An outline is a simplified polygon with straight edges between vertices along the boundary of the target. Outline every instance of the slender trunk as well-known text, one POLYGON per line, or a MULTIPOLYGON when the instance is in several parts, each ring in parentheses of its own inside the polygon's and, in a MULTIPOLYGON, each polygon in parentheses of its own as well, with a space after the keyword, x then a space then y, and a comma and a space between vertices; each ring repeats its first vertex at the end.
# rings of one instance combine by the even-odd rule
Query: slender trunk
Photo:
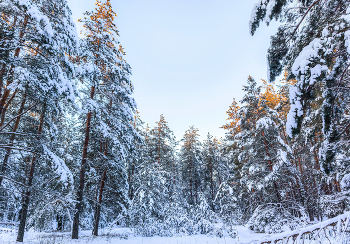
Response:
POLYGON ((176 193, 176 185, 175 176, 176 174, 175 167, 174 154, 173 157, 173 190, 172 188, 173 193, 172 191, 173 199, 176 193))
MULTIPOLYGON (((80 171, 79 186, 77 193, 77 202, 75 207, 75 211, 73 223, 72 234, 72 239, 78 239, 79 225, 79 217, 81 210, 83 197, 83 193, 85 180, 85 167, 87 159, 87 150, 89 142, 90 125, 92 112, 90 111, 87 115, 86 127, 85 132, 85 139, 83 147, 83 152, 80 171)), ((93 99, 95 92, 95 87, 93 86, 92 85, 91 90, 90 98, 93 99)))
POLYGON ((158 130, 158 165, 160 162, 160 127, 158 130))
MULTIPOLYGON (((316 148, 313 148, 314 159, 315 161, 315 168, 318 170, 320 170, 320 166, 316 150, 316 148)), ((314 147, 314 145, 312 141, 312 139, 310 139, 311 145, 313 147, 314 147)))
POLYGON ((214 203, 213 205, 214 200, 214 196, 213 181, 213 170, 211 158, 210 159, 210 165, 211 181, 211 205, 213 206, 211 206, 214 211, 214 203))
POLYGON ((195 187, 195 199, 196 199, 195 203, 198 204, 198 189, 197 182, 195 179, 194 183, 195 187))
POLYGON ((105 170, 104 169, 103 174, 101 180, 100 188, 99 193, 98 203, 96 206, 94 218, 93 232, 92 234, 96 236, 98 236, 98 229, 99 225, 100 215, 102 200, 103 192, 105 184, 106 176, 107 171, 105 170))
POLYGON ((10 90, 6 89, 5 90, 2 97, 0 101, 0 114, 2 117, 2 111, 3 113, 5 103, 7 99, 10 94, 10 90))
POLYGON ((193 200, 192 187, 192 181, 191 168, 191 164, 189 164, 190 168, 189 166, 189 176, 190 190, 190 204, 193 204, 193 200))
MULTIPOLYGON (((34 153, 29 167, 29 173, 27 181, 27 187, 23 198, 21 216, 18 233, 16 242, 23 242, 24 233, 25 229, 25 226, 27 215, 29 205, 30 197, 30 192, 33 180, 34 172, 35 168, 36 156, 34 153)), ((44 105, 37 134, 40 135, 42 132, 44 117, 45 115, 46 105, 44 105)))
POLYGON ((57 225, 57 229, 58 231, 62 231, 63 229, 63 216, 59 214, 56 215, 57 225))
MULTIPOLYGON (((131 184, 130 198, 132 201, 134 194, 134 189, 132 185, 131 184)), ((135 168, 134 163, 132 166, 132 181, 131 182, 133 183, 134 174, 135 168)))
MULTIPOLYGON (((2 97, 3 93, 2 95, 3 86, 3 82, 6 69, 6 65, 4 64, 3 64, 0 71, 0 97, 2 97)), ((7 54, 6 56, 8 56, 7 54)))
MULTIPOLYGON (((100 217, 101 208, 103 192, 106 178, 107 171, 106 168, 103 172, 101 179, 101 182, 99 192, 98 203, 96 204, 94 216, 93 232, 91 233, 95 236, 98 236, 98 232, 100 217)), ((104 156, 107 157, 108 141, 108 139, 106 139, 104 145, 104 156)), ((112 99, 110 99, 110 104, 109 113, 110 115, 110 110, 112 106, 112 99)), ((109 126, 110 124, 107 117, 107 122, 109 126)))
POLYGON ((2 127, 4 123, 5 117, 6 112, 9 106, 16 95, 18 90, 16 89, 9 100, 5 105, 2 112, 1 116, 0 127, 2 127))
POLYGON ((300 161, 300 157, 297 158, 297 159, 299 170, 301 174, 302 176, 303 174, 302 166, 300 161))
MULTIPOLYGON (((6 152, 1 168, 1 175, 5 175, 6 167, 8 163, 8 160, 10 156, 11 151, 11 147, 6 150, 6 152)), ((26 104, 26 93, 25 93, 19 110, 18 113, 19 115, 23 113, 25 102, 26 104)), ((18 116, 15 122, 15 124, 13 130, 14 133, 17 131, 19 124, 21 116, 18 116)), ((12 135, 9 142, 9 146, 12 146, 15 138, 15 134, 13 134, 12 135)), ((0 177, 0 187, 1 187, 3 179, 3 177, 0 177)))
POLYGON ((131 172, 129 168, 128 170, 128 183, 129 187, 128 194, 130 201, 131 199, 131 172))

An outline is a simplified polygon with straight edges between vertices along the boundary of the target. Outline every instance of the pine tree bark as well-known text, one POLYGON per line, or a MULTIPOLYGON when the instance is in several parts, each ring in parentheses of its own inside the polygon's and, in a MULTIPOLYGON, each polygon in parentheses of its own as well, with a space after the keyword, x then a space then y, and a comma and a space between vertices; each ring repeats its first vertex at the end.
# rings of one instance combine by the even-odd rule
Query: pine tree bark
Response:
MULTIPOLYGON (((5 173, 8 162, 11 152, 11 148, 7 148, 6 152, 1 168, 1 175, 4 175, 5 173)), ((23 98, 22 101, 20 108, 18 112, 18 115, 22 114, 23 112, 26 101, 26 93, 25 93, 23 98)), ((15 124, 12 132, 14 133, 17 131, 21 117, 22 116, 18 116, 15 122, 15 124)), ((12 134, 11 138, 10 139, 9 146, 12 146, 15 138, 15 134, 12 134)), ((0 177, 0 187, 1 187, 3 179, 3 177, 0 177)))
POLYGON ((13 100, 17 93, 17 89, 16 89, 9 100, 5 105, 2 112, 0 124, 0 127, 2 127, 4 123, 5 117, 5 116, 7 109, 13 100))
MULTIPOLYGON (((25 226, 27 215, 29 205, 31 189, 34 173, 35 168, 36 156, 37 155, 33 154, 29 169, 29 173, 27 181, 27 186, 23 199, 20 223, 16 242, 23 242, 24 233, 25 229, 25 226)), ((38 134, 39 135, 42 133, 44 117, 45 116, 46 104, 45 106, 44 104, 37 135, 38 134)))
POLYGON ((3 86, 3 82, 6 69, 6 65, 4 64, 3 64, 1 69, 0 72, 0 97, 2 97, 3 93, 2 95, 3 86))
POLYGON ((92 234, 96 236, 98 236, 98 231, 100 218, 101 206, 102 202, 103 192, 104 189, 107 172, 107 170, 105 170, 104 169, 103 174, 101 178, 101 181, 99 193, 98 204, 96 204, 94 219, 93 232, 92 234))
MULTIPOLYGON (((83 152, 80 171, 79 180, 79 187, 77 193, 77 202, 75 207, 75 211, 73 223, 72 234, 72 239, 78 239, 79 231, 79 218, 81 210, 83 197, 83 193, 85 181, 85 167, 87 159, 87 150, 89 143, 90 128, 92 112, 90 111, 87 115, 86 127, 85 132, 85 139, 83 147, 83 152)), ((93 99, 94 97, 95 92, 95 88, 93 85, 91 88, 90 98, 93 99)))
MULTIPOLYGON (((313 152, 315 163, 315 168, 318 170, 320 170, 320 165, 317 154, 316 149, 317 148, 313 148, 313 152)), ((314 142, 313 144, 312 139, 310 139, 311 146, 314 147, 314 142)), ((315 145, 316 143, 316 137, 315 139, 315 145)))

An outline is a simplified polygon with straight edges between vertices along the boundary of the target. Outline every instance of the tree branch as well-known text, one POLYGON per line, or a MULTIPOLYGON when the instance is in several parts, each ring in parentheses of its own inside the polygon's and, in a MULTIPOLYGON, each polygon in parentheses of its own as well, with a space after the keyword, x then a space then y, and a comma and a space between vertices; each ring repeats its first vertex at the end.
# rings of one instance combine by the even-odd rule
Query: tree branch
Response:
POLYGON ((27 112, 33 107, 38 104, 36 103, 34 103, 34 104, 27 109, 27 110, 11 119, 9 122, 2 127, 0 128, 0 132, 9 125, 12 121, 21 116, 27 112))
POLYGON ((309 7, 300 21, 297 25, 294 31, 290 37, 288 41, 293 37, 301 24, 310 10, 319 2, 322 0, 317 0, 313 3, 312 3, 310 7, 309 7))
POLYGON ((4 145, 0 145, 0 148, 8 149, 15 150, 20 150, 30 152, 34 154, 38 154, 37 153, 27 149, 22 148, 18 148, 4 145))

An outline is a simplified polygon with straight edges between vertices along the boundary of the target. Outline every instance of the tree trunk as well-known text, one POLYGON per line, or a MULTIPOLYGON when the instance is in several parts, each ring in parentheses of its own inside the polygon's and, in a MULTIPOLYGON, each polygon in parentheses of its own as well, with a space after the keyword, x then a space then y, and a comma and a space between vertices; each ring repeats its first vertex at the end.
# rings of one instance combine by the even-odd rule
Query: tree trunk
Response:
POLYGON ((173 157, 173 182, 172 193, 172 197, 173 201, 176 193, 176 173, 175 166, 174 155, 173 157))
POLYGON ((214 209, 214 203, 213 205, 214 200, 214 196, 213 181, 213 170, 211 158, 210 159, 210 165, 211 181, 211 206, 213 211, 214 209))
POLYGON ((1 69, 0 72, 0 97, 2 97, 3 93, 2 95, 3 84, 3 80, 5 73, 6 69, 6 65, 4 64, 3 64, 1 69))
MULTIPOLYGON (((316 151, 316 147, 315 149, 314 144, 312 141, 312 139, 310 139, 311 146, 313 147, 314 147, 313 149, 314 158, 315 162, 315 168, 316 170, 320 170, 320 166, 317 153, 316 151)), ((317 143, 316 141, 316 137, 315 140, 315 144, 317 143)))
POLYGON ((63 216, 59 214, 58 213, 56 217, 57 223, 57 229, 58 231, 62 231, 63 229, 63 216))
MULTIPOLYGON (((32 184, 34 174, 35 166, 36 156, 37 155, 33 154, 32 159, 30 165, 28 178, 27 182, 27 186, 23 199, 20 223, 16 242, 23 242, 24 232, 25 230, 25 226, 27 215, 29 205, 30 197, 30 191, 32 184)), ((40 135, 42 132, 44 117, 45 115, 46 105, 44 105, 37 134, 40 135)))
POLYGON ((160 146, 161 148, 160 143, 160 128, 158 128, 158 166, 160 162, 160 146))
POLYGON ((5 118, 5 116, 7 109, 16 95, 18 90, 16 89, 9 100, 4 107, 2 112, 0 126, 1 127, 3 126, 5 118))
MULTIPOLYGON (((132 168, 132 182, 133 184, 135 169, 135 165, 133 165, 132 168)), ((134 188, 135 187, 131 186, 131 198, 130 199, 132 200, 134 196, 134 188)))
POLYGON ((189 164, 190 168, 189 166, 189 177, 190 191, 190 204, 193 204, 193 200, 192 185, 192 177, 191 172, 192 168, 191 164, 189 164))
MULTIPOLYGON (((11 151, 11 148, 8 148, 6 151, 6 152, 1 168, 1 175, 4 175, 6 170, 6 168, 11 151)), ((25 93, 19 110, 18 113, 19 116, 22 112, 23 113, 25 102, 26 104, 26 93, 25 93)), ((15 124, 13 130, 14 133, 17 131, 19 124, 19 123, 21 116, 20 116, 16 118, 15 124)), ((12 146, 15 138, 15 133, 14 135, 13 133, 10 139, 9 146, 12 146)), ((1 187, 3 179, 3 177, 0 177, 0 187, 1 187)))
MULTIPOLYGON (((75 207, 75 211, 73 223, 72 234, 72 239, 78 239, 79 225, 79 217, 81 210, 83 197, 83 193, 85 180, 85 167, 87 159, 87 150, 89 142, 89 137, 91 118, 92 112, 90 111, 87 115, 86 127, 85 134, 85 139, 83 147, 83 152, 80 171, 79 186, 77 193, 77 202, 75 207)), ((91 87, 91 91, 90 98, 93 99, 95 92, 95 86, 91 87)))
POLYGON ((129 169, 128 175, 129 173, 128 177, 129 191, 128 196, 129 194, 129 199, 132 200, 133 198, 133 188, 132 184, 133 185, 134 169, 134 165, 135 163, 133 159, 133 162, 131 166, 131 173, 129 169))
POLYGON ((94 218, 93 232, 92 234, 96 236, 98 236, 98 229, 99 225, 100 215, 102 200, 103 192, 105 184, 106 176, 107 171, 105 170, 104 169, 103 174, 101 180, 100 188, 99 193, 98 204, 96 204, 96 206, 94 218))

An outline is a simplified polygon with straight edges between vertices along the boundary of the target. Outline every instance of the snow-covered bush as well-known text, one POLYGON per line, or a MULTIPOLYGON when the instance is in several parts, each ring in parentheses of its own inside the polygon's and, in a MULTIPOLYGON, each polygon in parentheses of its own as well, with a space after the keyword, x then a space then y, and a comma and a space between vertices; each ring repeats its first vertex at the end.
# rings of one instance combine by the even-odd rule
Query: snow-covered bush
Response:
POLYGON ((286 231, 293 230, 300 226, 303 226, 306 221, 307 216, 302 208, 300 212, 301 217, 296 217, 292 215, 289 211, 279 204, 264 204, 266 205, 261 205, 257 207, 252 216, 249 220, 247 224, 248 228, 255 232, 262 233, 278 233, 286 231))
POLYGON ((204 196, 201 193, 200 198, 200 203, 197 205, 180 204, 175 202, 171 203, 166 203, 162 210, 156 213, 152 213, 145 208, 140 213, 139 209, 130 209, 129 217, 130 225, 134 230, 135 234, 147 237, 154 236, 174 236, 185 235, 204 234, 213 235, 221 237, 223 234, 223 230, 215 225, 221 221, 212 210, 206 201, 204 196))
POLYGON ((220 218, 224 221, 224 223, 230 226, 243 224, 243 217, 242 208, 240 207, 240 203, 239 201, 241 200, 237 193, 239 193, 239 188, 237 187, 231 187, 228 183, 224 182, 221 186, 216 196, 215 200, 218 205, 220 210, 219 214, 220 218))
POLYGON ((222 236, 222 231, 218 229, 215 225, 215 224, 220 222, 219 218, 218 217, 215 212, 212 211, 206 200, 204 195, 200 193, 199 198, 199 204, 190 210, 189 213, 190 218, 194 223, 192 227, 193 234, 207 234, 219 236, 222 236))
POLYGON ((332 218, 344 213, 345 210, 348 210, 349 206, 349 196, 350 192, 348 191, 343 191, 345 192, 340 192, 336 194, 332 195, 324 195, 320 197, 320 206, 322 210, 323 215, 329 218, 332 218))
POLYGON ((168 205, 165 211, 156 215, 149 212, 144 211, 144 213, 140 215, 130 213, 130 225, 134 230, 135 234, 147 237, 154 236, 172 236, 177 235, 188 234, 188 225, 193 225, 191 220, 189 220, 188 215, 186 210, 177 203, 173 203, 168 205))

